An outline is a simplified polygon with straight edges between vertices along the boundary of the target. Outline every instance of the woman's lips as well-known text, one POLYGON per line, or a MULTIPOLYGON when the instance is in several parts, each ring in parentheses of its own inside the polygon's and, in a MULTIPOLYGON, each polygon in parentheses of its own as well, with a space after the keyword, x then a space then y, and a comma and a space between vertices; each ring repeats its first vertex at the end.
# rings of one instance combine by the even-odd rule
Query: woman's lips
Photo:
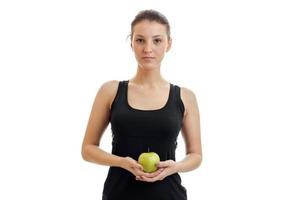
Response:
POLYGON ((151 61, 155 59, 154 57, 143 57, 141 58, 145 61, 151 61))

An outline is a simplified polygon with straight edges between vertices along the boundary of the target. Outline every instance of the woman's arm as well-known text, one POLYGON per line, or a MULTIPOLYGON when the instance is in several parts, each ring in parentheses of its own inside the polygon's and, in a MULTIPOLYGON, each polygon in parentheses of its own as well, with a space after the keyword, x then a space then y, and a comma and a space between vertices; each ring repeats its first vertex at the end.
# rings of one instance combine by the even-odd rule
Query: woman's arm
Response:
POLYGON ((184 116, 182 129, 181 131, 185 142, 186 148, 186 157, 181 161, 176 163, 175 167, 177 172, 185 172, 190 171, 199 167, 202 161, 202 155, 201 138, 200 121, 200 117, 199 110, 196 97, 194 93, 190 90, 186 88, 181 88, 182 99, 184 103, 185 107, 185 112, 184 116))
POLYGON ((110 81, 103 84, 98 91, 95 98, 90 115, 82 145, 82 149, 81 153, 84 160, 102 165, 113 166, 119 166, 122 161, 122 157, 110 154, 99 148, 100 141, 103 134, 109 123, 110 109, 111 104, 113 99, 116 94, 118 86, 118 81, 110 81))

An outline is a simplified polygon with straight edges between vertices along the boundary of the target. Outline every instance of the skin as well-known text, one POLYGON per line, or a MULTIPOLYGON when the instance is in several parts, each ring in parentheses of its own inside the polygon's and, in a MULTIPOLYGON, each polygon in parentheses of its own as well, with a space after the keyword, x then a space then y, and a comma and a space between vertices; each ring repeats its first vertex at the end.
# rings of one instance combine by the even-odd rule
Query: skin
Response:
MULTIPOLYGON (((186 151, 186 156, 183 160, 175 162, 174 160, 161 161, 157 166, 158 170, 152 173, 147 173, 143 172, 143 167, 135 160, 130 157, 122 157, 106 152, 100 148, 100 144, 101 138, 109 123, 109 117, 113 100, 117 92, 118 85, 119 81, 113 80, 104 83, 97 92, 92 108, 85 134, 82 145, 82 156, 84 160, 102 165, 120 167, 127 170, 133 174, 138 181, 154 182, 161 180, 174 173, 191 171, 199 167, 202 161, 202 154, 200 130, 200 119, 196 96, 190 89, 181 86, 181 98, 185 107, 185 111, 183 119, 183 124, 181 132, 184 139, 186 151)), ((166 53, 170 50, 172 43, 172 39, 167 36, 166 27, 154 21, 144 20, 135 25, 133 31, 131 46, 138 64, 137 71, 134 77, 129 80, 128 91, 128 102, 131 107, 143 110, 153 110, 158 109, 164 106, 168 97, 169 86, 169 82, 162 77, 160 71, 161 63, 166 53), (144 57, 152 57, 150 59, 144 57)))

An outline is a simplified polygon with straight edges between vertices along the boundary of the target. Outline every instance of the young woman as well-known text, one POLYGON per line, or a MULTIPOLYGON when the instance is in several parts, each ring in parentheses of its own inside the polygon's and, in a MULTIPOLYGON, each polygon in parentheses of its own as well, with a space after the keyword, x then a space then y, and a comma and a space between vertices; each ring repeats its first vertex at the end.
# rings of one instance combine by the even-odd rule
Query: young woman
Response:
POLYGON ((196 169, 202 161, 202 155, 199 112, 195 94, 189 89, 170 83, 162 77, 160 70, 162 61, 166 52, 170 50, 172 42, 169 23, 165 16, 154 10, 144 10, 137 15, 131 24, 131 47, 134 52, 137 63, 137 72, 131 79, 120 81, 113 80, 103 83, 96 95, 88 123, 82 146, 82 156, 84 160, 102 165, 110 166, 104 185, 102 200, 109 200, 151 200, 187 200, 187 190, 181 183, 180 172, 186 172, 196 169), (137 162, 140 154, 147 151, 156 152, 160 158, 156 171, 151 173, 144 172, 142 165, 137 162), (99 147, 101 137, 109 123, 111 123, 112 137, 112 153, 106 152, 99 147), (175 160, 175 151, 177 144, 177 136, 181 130, 184 139, 186 148, 186 157, 180 161, 175 160))

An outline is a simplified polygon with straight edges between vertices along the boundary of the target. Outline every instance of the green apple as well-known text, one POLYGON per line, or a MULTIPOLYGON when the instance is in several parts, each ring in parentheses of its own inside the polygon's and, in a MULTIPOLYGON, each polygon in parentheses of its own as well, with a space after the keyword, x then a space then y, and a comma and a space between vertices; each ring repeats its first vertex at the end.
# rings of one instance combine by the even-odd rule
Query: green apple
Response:
POLYGON ((153 172, 157 170, 156 164, 160 162, 160 158, 159 155, 154 152, 145 152, 141 154, 140 155, 138 159, 138 163, 140 163, 143 167, 144 171, 149 173, 153 172))

